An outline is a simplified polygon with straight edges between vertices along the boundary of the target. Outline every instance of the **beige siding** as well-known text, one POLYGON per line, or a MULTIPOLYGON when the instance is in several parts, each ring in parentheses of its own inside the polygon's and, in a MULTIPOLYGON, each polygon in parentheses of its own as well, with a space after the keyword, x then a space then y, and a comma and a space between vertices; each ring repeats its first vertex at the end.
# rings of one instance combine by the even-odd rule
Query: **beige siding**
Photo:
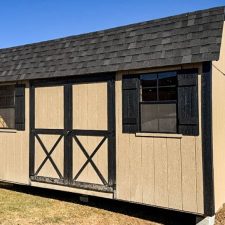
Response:
POLYGON ((225 203, 225 115, 225 97, 224 99, 225 93, 225 23, 224 25, 222 43, 220 54, 220 58, 219 61, 214 61, 212 71, 212 91, 213 99, 212 103, 213 115, 213 144, 214 166, 214 171, 215 193, 215 207, 216 211, 222 207, 223 203, 225 203))
MULTIPOLYGON (((51 159, 52 158, 60 173, 63 175, 64 169, 64 139, 62 138, 56 147, 51 155, 51 159)), ((35 173, 46 158, 46 154, 42 148, 36 137, 35 142, 35 173)), ((40 171, 37 175, 42 176, 54 178, 59 178, 59 176, 51 163, 49 159, 48 159, 40 171)), ((39 135, 40 138, 47 151, 49 152, 60 137, 59 135, 48 135, 44 134, 46 135, 39 135)))
POLYGON ((29 184, 29 89, 27 83, 25 92, 26 102, 25 101, 26 107, 26 119, 25 123, 26 129, 25 131, 7 130, 0 130, 0 180, 17 183, 25 184, 29 184))
MULTIPOLYGON (((100 83, 93 83, 73 84, 73 129, 94 130, 107 130, 107 82, 102 82, 100 83)), ((108 179, 108 145, 107 139, 94 156, 93 159, 94 162, 106 180, 108 179)), ((86 157, 78 145, 74 139, 73 142, 73 176, 74 178, 83 165, 87 161, 86 157)), ((77 181, 84 182, 99 184, 103 184, 99 177, 90 163, 88 164, 78 178, 77 181)), ((82 136, 77 136, 77 137, 90 156, 92 153, 104 137, 82 136)))
POLYGON ((62 129, 64 128, 64 97, 63 86, 58 86, 54 87, 41 87, 35 88, 35 128, 62 129))
POLYGON ((197 178, 196 161, 195 154, 196 150, 195 141, 195 137, 186 137, 181 139, 181 151, 182 171, 182 185, 183 205, 183 209, 189 211, 197 212, 197 184, 196 182, 197 178))
MULTIPOLYGON (((116 142, 117 164, 117 187, 116 198, 119 199, 163 207, 203 214, 203 187, 201 147, 201 131, 199 137, 189 137, 180 135, 144 134, 122 134, 122 94, 121 90, 122 80, 122 73, 118 73, 116 80, 116 142)), ((201 87, 199 87, 199 100, 201 96, 201 87)), ((199 74, 199 85, 201 82, 201 77, 199 74)), ((200 127, 201 125, 201 117, 200 119, 200 127)))
MULTIPOLYGON (((35 128, 57 129, 64 128, 64 91, 63 86, 57 86, 53 87, 39 87, 35 88, 35 128)), ((60 173, 63 175, 64 165, 64 142, 63 137, 51 155, 51 157, 56 165, 60 173)), ((46 158, 46 154, 40 144, 37 138, 35 138, 35 173, 46 158)), ((49 159, 48 159, 37 175, 42 176, 54 178, 60 178, 53 166, 49 159)), ((57 141, 60 136, 56 135, 44 134, 46 135, 39 135, 39 137, 48 152, 49 152, 57 141)))
POLYGON ((168 179, 168 204, 170 208, 181 209, 182 209, 182 165, 181 158, 180 143, 180 139, 176 139, 168 138, 167 141, 167 148, 171 151, 167 152, 168 156, 168 177, 171 179, 168 179), (174 190, 178 190, 175 193, 174 190))
POLYGON ((74 84, 73 87, 73 127, 74 129, 95 130, 107 130, 107 82, 102 82, 100 83, 94 83, 74 84))
MULTIPOLYGON (((192 212, 203 213, 203 195, 201 135, 198 137, 185 137, 181 135, 155 135, 122 134, 122 102, 121 81, 122 75, 118 74, 116 80, 116 133, 117 177, 116 198, 118 199, 153 205, 192 212)), ((0 159, 0 180, 4 180, 19 183, 29 184, 29 180, 28 176, 29 152, 29 90, 27 87, 26 92, 26 131, 0 131, 0 153, 2 157, 0 159)), ((73 129, 92 129, 103 130, 107 129, 107 84, 103 82, 95 84, 77 84, 73 85, 73 99, 74 103, 73 112, 74 117, 73 124, 73 129)), ((37 88, 35 96, 36 104, 36 128, 63 128, 63 87, 59 87, 37 88)), ((107 143, 106 141, 93 159, 103 175, 107 180, 108 175, 107 154, 107 143)), ((112 194, 104 194, 65 187, 42 184, 33 181, 31 185, 86 194, 91 194, 99 196, 113 198, 112 194)), ((74 160, 73 175, 75 175, 86 160, 86 158, 73 139, 73 152, 74 160)), ((101 140, 101 137, 85 137, 77 136, 90 155, 94 149, 101 140)), ((78 179, 81 181, 95 183, 101 183, 101 182, 89 164, 78 179)), ((63 173, 63 138, 52 155, 61 173, 63 173)), ((48 150, 49 151, 58 137, 58 135, 39 135, 48 150)), ((36 170, 45 156, 45 155, 36 139, 35 143, 37 154, 35 165, 36 170)), ((59 176, 52 170, 52 166, 48 160, 40 175, 54 177, 59 176)), ((199 89, 199 98, 201 95, 201 86, 199 89)))

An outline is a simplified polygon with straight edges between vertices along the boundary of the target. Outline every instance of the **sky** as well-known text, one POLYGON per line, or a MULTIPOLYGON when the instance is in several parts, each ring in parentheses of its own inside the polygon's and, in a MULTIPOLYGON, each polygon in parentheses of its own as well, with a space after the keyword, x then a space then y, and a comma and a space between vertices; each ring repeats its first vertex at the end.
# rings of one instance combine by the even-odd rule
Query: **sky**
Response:
POLYGON ((4 48, 42 41, 79 34, 130 24, 173 15, 203 9, 220 6, 225 6, 225 0, 158 0, 156 1, 150 0, 69 0, 0 0, 0 48, 4 48))

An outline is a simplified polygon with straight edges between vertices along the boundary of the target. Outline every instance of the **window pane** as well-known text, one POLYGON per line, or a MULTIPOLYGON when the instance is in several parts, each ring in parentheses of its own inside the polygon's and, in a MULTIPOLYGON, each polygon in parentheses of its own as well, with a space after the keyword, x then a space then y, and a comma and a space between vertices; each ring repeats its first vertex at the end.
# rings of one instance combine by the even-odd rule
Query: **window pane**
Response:
POLYGON ((15 128, 15 109, 13 108, 4 108, 0 109, 0 128, 15 128))
POLYGON ((145 132, 158 132, 158 108, 157 104, 142 104, 141 107, 141 130, 145 132))
POLYGON ((142 91, 142 101, 156 101, 157 99, 157 88, 143 88, 142 91))
POLYGON ((15 89, 14 85, 9 85, 11 86, 7 85, 9 86, 0 86, 0 107, 13 107, 15 105, 14 92, 15 89))
POLYGON ((13 107, 15 105, 14 100, 14 96, 0 96, 0 107, 13 107))
POLYGON ((159 132, 171 132, 175 133, 177 131, 176 124, 176 104, 162 104, 158 105, 158 110, 159 128, 159 132))
POLYGON ((162 88, 163 87, 159 88, 159 100, 177 100, 176 87, 166 87, 162 88))
POLYGON ((141 82, 141 86, 144 87, 156 87, 157 85, 157 74, 144 74, 146 75, 142 75, 140 76, 141 82))
POLYGON ((159 86, 165 86, 176 85, 176 72, 167 72, 163 73, 159 73, 158 76, 159 82, 159 86))
POLYGON ((176 124, 176 104, 142 104, 141 107, 141 131, 146 132, 157 132, 174 133, 177 131, 176 124))
POLYGON ((5 95, 14 95, 14 89, 15 89, 14 85, 5 85, 7 86, 3 85, 5 86, 0 86, 0 96, 5 95))

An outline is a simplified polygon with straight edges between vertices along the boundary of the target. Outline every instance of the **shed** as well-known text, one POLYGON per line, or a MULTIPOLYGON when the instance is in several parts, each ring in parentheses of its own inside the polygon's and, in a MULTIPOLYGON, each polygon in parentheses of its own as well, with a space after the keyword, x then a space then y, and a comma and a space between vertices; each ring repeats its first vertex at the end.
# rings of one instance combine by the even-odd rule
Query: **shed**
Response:
POLYGON ((185 212, 204 217, 214 215, 222 206, 225 201, 225 98, 225 36, 224 21, 225 7, 213 8, 91 33, 4 49, 0 50, 0 181, 65 191, 120 200, 185 212))

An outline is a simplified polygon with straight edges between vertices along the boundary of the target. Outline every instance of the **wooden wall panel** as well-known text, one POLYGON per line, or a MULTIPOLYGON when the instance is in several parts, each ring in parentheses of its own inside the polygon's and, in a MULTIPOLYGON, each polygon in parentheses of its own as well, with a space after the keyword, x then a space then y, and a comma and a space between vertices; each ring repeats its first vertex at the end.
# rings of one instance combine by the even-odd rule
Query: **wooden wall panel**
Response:
MULTIPOLYGON (((134 134, 126 134, 122 133, 122 73, 118 73, 116 77, 116 145, 117 163, 116 167, 117 171, 116 177, 117 181, 116 194, 116 198, 129 201, 140 202, 146 204, 203 214, 203 184, 202 165, 201 134, 197 137, 189 137, 180 135, 144 134, 139 134, 135 136, 134 134)), ((199 100, 201 97, 201 93, 199 89, 199 100)), ((189 65, 192 67, 197 65, 189 65)))
POLYGON ((212 96, 213 100, 212 103, 213 131, 213 141, 214 173, 215 209, 217 211, 222 207, 225 202, 225 161, 225 102, 225 75, 224 77, 225 71, 225 23, 224 21, 222 41, 220 52, 220 57, 218 61, 212 61, 212 96))
MULTIPOLYGON (((97 152, 93 159, 93 160, 103 176, 106 180, 107 182, 108 178, 108 141, 107 138, 101 147, 97 152)), ((103 138, 104 137, 99 137, 101 138, 96 138, 97 142, 95 142, 95 145, 93 149, 95 149, 100 142, 103 138)))
POLYGON ((153 138, 142 138, 142 173, 141 171, 143 183, 142 188, 143 202, 144 200, 146 204, 155 204, 155 191, 154 193, 155 185, 155 178, 154 153, 154 142, 153 138))
POLYGON ((132 188, 130 190, 130 197, 131 201, 135 201, 142 202, 142 175, 141 177, 142 171, 142 159, 141 138, 136 138, 135 135, 130 135, 129 139, 130 153, 129 151, 130 157, 130 164, 130 168, 129 172, 133 175, 130 178, 130 184, 132 188))
POLYGON ((73 129, 98 130, 107 130, 107 82, 102 82, 100 83, 91 83, 77 84, 73 85, 73 106, 74 104, 73 111, 73 129))
POLYGON ((167 150, 166 139, 164 138, 154 138, 154 156, 155 176, 155 194, 154 192, 155 198, 155 204, 160 206, 167 207, 168 207, 168 160, 167 162, 168 155, 167 150))
POLYGON ((183 208, 185 211, 196 212, 197 212, 197 174, 196 161, 195 142, 195 138, 193 137, 186 137, 181 139, 181 150, 182 170, 182 186, 183 204, 183 208))
MULTIPOLYGON (((64 139, 62 138, 51 155, 51 156, 57 167, 62 175, 64 174, 64 139)), ((55 178, 59 178, 59 177, 56 171, 51 163, 49 159, 48 159, 38 174, 38 176, 41 176, 55 178)), ((46 157, 46 155, 44 151, 39 143, 37 139, 35 141, 35 173, 43 161, 46 157)), ((58 135, 39 135, 40 138, 47 150, 49 152, 52 148, 60 136, 58 135)))
MULTIPOLYGON (((73 153, 73 177, 75 177, 77 173, 78 173, 80 169, 86 161, 86 157, 85 156, 78 145, 73 138, 73 145, 72 143, 73 153)), ((84 147, 86 147, 88 143, 88 137, 84 136, 78 136, 78 138, 81 143, 84 147)), ((79 178, 79 181, 88 179, 88 166, 82 173, 79 178)))
MULTIPOLYGON (((201 135, 198 137, 157 137, 157 135, 148 135, 145 137, 137 137, 133 134, 122 134, 122 115, 121 74, 118 74, 116 82, 116 129, 117 177, 116 198, 124 200, 137 202, 152 205, 163 206, 175 209, 201 213, 203 212, 202 178, 201 135)), ((20 183, 29 183, 28 173, 29 151, 28 141, 29 141, 29 103, 29 90, 26 88, 26 131, 21 132, 13 131, 0 131, 0 143, 2 147, 0 149, 0 163, 3 169, 0 172, 0 179, 20 183)), ((106 89, 106 83, 101 83, 101 88, 84 84, 73 86, 73 100, 76 107, 73 112, 75 117, 73 128, 82 129, 102 129, 107 129, 107 121, 106 117, 107 113, 100 105, 106 105, 107 101, 105 97, 100 99, 106 89), (92 116, 90 120, 86 118, 90 112, 92 116), (96 117, 93 112, 98 112, 96 117), (95 106, 92 104, 95 100, 95 106)), ((41 89, 37 90, 36 97, 39 103, 38 109, 42 111, 41 107, 51 101, 53 95, 57 96, 60 107, 63 106, 63 90, 61 86, 54 89, 41 89), (46 95, 43 100, 43 90, 46 95)), ((57 112, 56 120, 48 119, 51 123, 46 125, 42 119, 38 120, 36 126, 40 128, 63 128, 63 112, 57 112)), ((74 168, 74 174, 86 159, 83 154, 76 146, 73 140, 74 150, 73 158, 76 165, 74 168)), ((86 145, 90 155, 100 138, 94 137, 95 140, 89 137, 80 137, 82 144, 86 145)), ((80 179, 86 179, 90 182, 90 176, 93 177, 92 182, 99 182, 93 175, 95 172, 88 168, 80 179)), ((101 151, 105 149, 106 142, 94 160, 98 164, 102 165, 105 160, 106 154, 100 155, 101 151)), ((101 170, 104 174, 105 165, 101 170)), ((52 114, 45 114, 49 116, 52 114)))
POLYGON ((130 194, 130 161, 133 162, 130 160, 129 141, 129 134, 123 134, 123 138, 121 138, 122 130, 122 98, 121 94, 122 82, 121 83, 122 75, 118 74, 117 78, 116 76, 115 97, 116 119, 116 184, 117 182, 116 191, 116 198, 117 198, 129 201, 131 199, 130 194))
POLYGON ((117 198, 124 200, 130 201, 131 197, 131 188, 130 190, 131 184, 131 178, 130 173, 131 173, 130 169, 132 162, 130 153, 129 142, 129 134, 124 134, 122 139, 118 138, 117 137, 116 160, 116 181, 117 185, 116 188, 117 198))
POLYGON ((0 130, 0 168, 0 180, 17 183, 25 184, 29 184, 29 85, 30 84, 26 83, 25 96, 25 103, 26 107, 25 112, 26 116, 25 117, 25 131, 7 130, 0 130))
MULTIPOLYGON (((95 164, 105 179, 108 180, 108 151, 107 153, 108 148, 108 144, 107 139, 100 148, 92 159, 95 164)), ((87 160, 87 159, 78 145, 74 140, 73 142, 73 178, 77 174, 80 169, 87 160)), ((90 183, 101 184, 102 184, 102 182, 98 176, 94 169, 90 163, 88 163, 88 164, 82 172, 78 178, 77 181, 90 183)), ((81 143, 86 150, 89 155, 91 155, 94 150, 104 137, 90 137, 78 136, 78 138, 81 143)))
POLYGON ((168 206, 171 208, 182 210, 182 169, 181 154, 180 143, 180 139, 176 138, 178 139, 167 138, 168 159, 168 206))
POLYGON ((58 86, 54 87, 39 87, 35 89, 35 128, 39 128, 58 129, 63 129, 64 127, 64 91, 63 86, 58 86))
POLYGON ((82 84, 84 85, 79 84, 81 85, 73 85, 73 129, 87 129, 88 125, 88 119, 87 121, 88 115, 88 94, 87 85, 82 84))
POLYGON ((201 143, 197 138, 196 140, 196 173, 197 191, 197 209, 198 213, 200 213, 204 212, 204 207, 203 203, 204 199, 203 194, 204 194, 203 185, 203 172, 202 167, 203 169, 202 160, 202 147, 201 143))

